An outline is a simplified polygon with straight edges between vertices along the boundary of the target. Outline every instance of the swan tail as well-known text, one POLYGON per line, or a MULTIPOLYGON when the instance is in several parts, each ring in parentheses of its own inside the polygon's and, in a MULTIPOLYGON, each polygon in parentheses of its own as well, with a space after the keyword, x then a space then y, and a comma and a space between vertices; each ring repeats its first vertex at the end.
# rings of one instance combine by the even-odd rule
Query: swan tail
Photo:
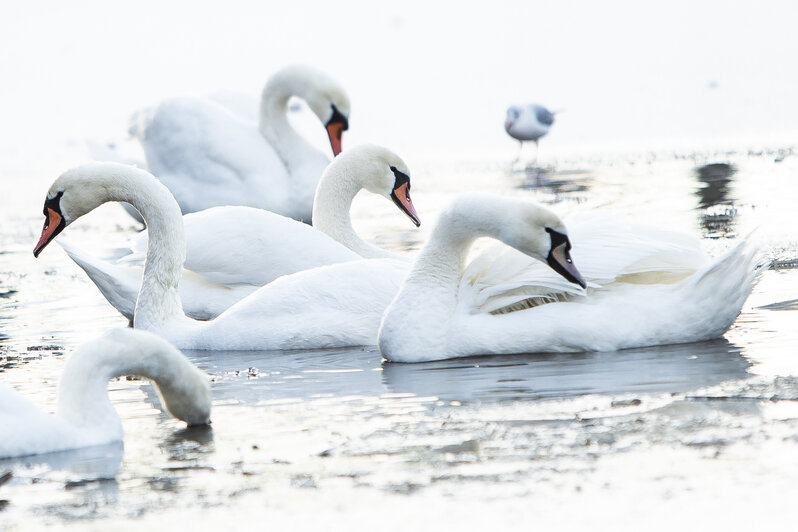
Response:
POLYGON ((763 274, 770 267, 770 261, 764 257, 761 246, 749 236, 732 249, 686 280, 685 289, 689 291, 691 299, 702 302, 712 307, 704 309, 703 315, 707 316, 706 323, 698 325, 706 330, 706 338, 717 338, 728 330, 739 315, 746 300, 763 274))
POLYGON ((100 260, 64 239, 56 241, 68 255, 89 277, 109 303, 128 319, 132 320, 139 288, 136 273, 125 268, 100 260))

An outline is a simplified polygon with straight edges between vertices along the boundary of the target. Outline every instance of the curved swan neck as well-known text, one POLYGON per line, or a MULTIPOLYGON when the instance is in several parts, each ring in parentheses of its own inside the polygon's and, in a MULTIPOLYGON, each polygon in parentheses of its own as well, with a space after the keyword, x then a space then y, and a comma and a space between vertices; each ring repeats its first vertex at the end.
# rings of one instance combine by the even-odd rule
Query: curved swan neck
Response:
POLYGON ((302 155, 309 149, 313 149, 309 143, 289 124, 287 113, 289 100, 293 95, 304 99, 307 90, 305 86, 287 72, 281 72, 272 77, 265 86, 262 92, 260 106, 259 129, 263 136, 275 150, 289 170, 301 162, 302 155))
POLYGON ((99 163, 95 175, 91 176, 93 189, 102 189, 104 196, 99 197, 98 205, 110 201, 128 202, 140 212, 148 227, 149 239, 141 287, 137 300, 134 317, 134 327, 148 329, 158 327, 173 318, 187 319, 182 308, 178 286, 186 256, 184 229, 180 208, 169 190, 159 181, 146 171, 122 164, 99 163))
POLYGON ((359 237, 352 226, 350 213, 352 201, 362 188, 362 184, 348 168, 330 167, 323 175, 318 184, 314 199, 312 217, 314 227, 365 258, 382 258, 391 254, 367 243, 359 237))
POLYGON ((162 339, 141 331, 121 330, 80 346, 68 360, 58 386, 57 414, 76 427, 118 426, 121 434, 121 423, 107 393, 108 381, 120 376, 133 375, 154 381, 166 409, 176 416, 190 423, 206 423, 210 410, 209 387, 202 373, 198 370, 176 349, 162 339), (151 337, 142 339, 143 333, 151 337))
POLYGON ((443 352, 449 337, 439 332, 447 329, 456 315, 459 302, 458 291, 469 249, 475 238, 497 234, 500 224, 481 214, 481 206, 477 204, 466 209, 456 206, 443 212, 429 239, 419 253, 410 272, 396 297, 384 315, 379 336, 380 349, 399 360, 411 361, 428 352, 443 352))

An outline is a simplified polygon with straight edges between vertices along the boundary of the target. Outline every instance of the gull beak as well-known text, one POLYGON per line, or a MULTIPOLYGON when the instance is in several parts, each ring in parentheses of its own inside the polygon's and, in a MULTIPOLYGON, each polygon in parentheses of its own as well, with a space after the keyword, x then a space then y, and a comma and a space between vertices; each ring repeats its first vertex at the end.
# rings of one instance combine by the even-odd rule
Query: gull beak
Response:
POLYGON ((394 202, 404 213, 408 215, 416 226, 419 227, 421 223, 414 207, 408 190, 409 182, 404 182, 393 189, 390 196, 394 202))
POLYGON ((573 263, 570 253, 571 244, 565 235, 551 231, 552 235, 552 239, 553 243, 546 261, 552 269, 561 275, 567 280, 571 282, 579 285, 583 288, 586 288, 586 283, 583 277, 573 263), (561 239, 554 239, 555 234, 564 238, 561 239))
POLYGON ((46 217, 40 239, 39 240, 33 251, 34 257, 38 257, 42 250, 65 228, 66 224, 60 213, 51 208, 46 208, 46 217))

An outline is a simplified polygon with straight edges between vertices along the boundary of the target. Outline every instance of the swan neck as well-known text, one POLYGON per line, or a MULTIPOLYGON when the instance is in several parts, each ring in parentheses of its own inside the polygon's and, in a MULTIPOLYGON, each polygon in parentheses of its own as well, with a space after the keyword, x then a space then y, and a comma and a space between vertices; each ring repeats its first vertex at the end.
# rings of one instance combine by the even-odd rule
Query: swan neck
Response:
POLYGON ((357 234, 351 222, 351 206, 355 197, 363 188, 362 184, 349 169, 330 166, 322 176, 317 186, 314 199, 312 216, 313 226, 364 258, 395 258, 394 254, 376 247, 368 243, 357 234))
POLYGON ((165 186, 147 172, 131 167, 125 167, 122 175, 115 175, 106 188, 108 192, 108 201, 118 201, 130 203, 138 210, 147 225, 149 238, 141 288, 137 300, 134 318, 134 327, 147 329, 156 328, 171 319, 185 317, 179 295, 178 286, 185 260, 185 238, 181 211, 173 196, 165 186))
POLYGON ((263 89, 260 106, 259 129, 261 134, 274 149, 289 171, 301 163, 301 148, 307 148, 307 143, 301 135, 290 125, 287 114, 289 100, 295 91, 288 90, 286 86, 278 80, 271 80, 263 89))
POLYGON ((183 400, 203 385, 191 372, 198 373, 176 350, 170 351, 160 349, 142 348, 124 336, 117 340, 96 340, 80 346, 68 360, 58 387, 57 414, 75 427, 84 428, 117 426, 121 435, 121 422, 108 396, 108 382, 118 377, 130 375, 152 380, 169 409, 168 403, 183 400))
POLYGON ((472 235, 465 235, 458 231, 451 231, 448 224, 439 222, 428 242, 420 252, 415 262, 414 273, 417 269, 420 275, 431 275, 441 283, 445 282, 448 287, 457 285, 464 270, 469 249, 476 237, 472 235))
POLYGON ((312 216, 313 226, 347 247, 360 254, 369 245, 358 237, 352 225, 350 212, 353 199, 361 189, 361 185, 356 181, 351 173, 345 168, 330 167, 322 176, 317 186, 314 198, 312 216))

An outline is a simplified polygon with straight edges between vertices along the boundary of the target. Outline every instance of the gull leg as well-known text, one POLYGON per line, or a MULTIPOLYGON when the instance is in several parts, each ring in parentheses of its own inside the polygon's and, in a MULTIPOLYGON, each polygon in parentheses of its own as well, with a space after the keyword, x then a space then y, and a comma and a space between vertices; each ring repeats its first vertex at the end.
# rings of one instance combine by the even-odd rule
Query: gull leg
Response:
POLYGON ((516 158, 512 161, 512 164, 514 164, 518 162, 520 160, 522 152, 523 146, 523 141, 519 141, 519 150, 518 150, 516 158))

